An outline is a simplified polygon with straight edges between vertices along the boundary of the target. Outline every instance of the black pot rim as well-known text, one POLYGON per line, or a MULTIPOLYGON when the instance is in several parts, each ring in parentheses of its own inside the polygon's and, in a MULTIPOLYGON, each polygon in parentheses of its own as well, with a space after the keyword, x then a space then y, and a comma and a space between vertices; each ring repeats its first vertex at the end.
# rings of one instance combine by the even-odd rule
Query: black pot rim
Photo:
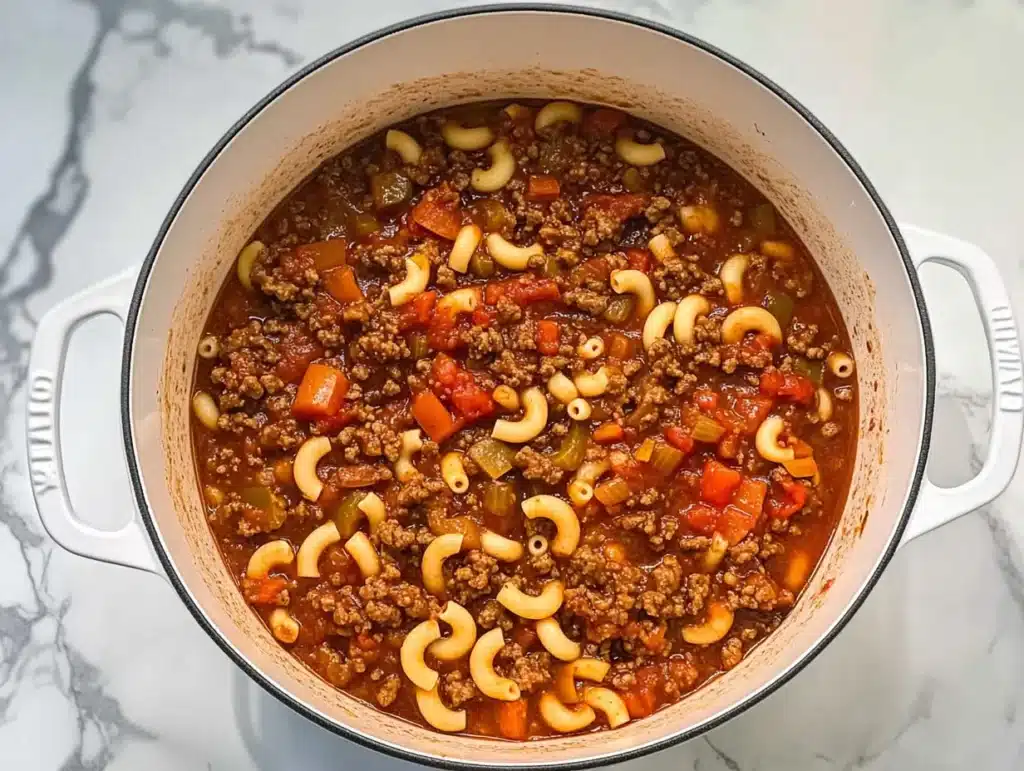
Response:
POLYGON ((320 68, 357 49, 391 35, 423 25, 459 17, 496 13, 545 13, 585 16, 631 24, 669 36, 714 56, 763 85, 799 114, 833 149, 859 181, 884 220, 900 253, 914 297, 921 326, 925 363, 925 398, 920 452, 899 524, 876 568, 842 616, 822 638, 776 680, 704 724, 628 750, 573 761, 514 764, 509 768, 538 769, 548 768, 583 769, 634 759, 678 744, 712 730, 773 694, 803 669, 838 635, 867 598, 894 554, 918 497, 929 451, 935 392, 934 347, 925 303, 915 267, 893 217, 869 179, 840 141, 803 105, 778 84, 745 63, 705 41, 671 27, 618 12, 567 5, 503 3, 448 10, 419 16, 372 32, 335 49, 297 71, 259 101, 221 137, 191 175, 164 220, 142 265, 125 323, 126 327, 122 357, 121 402, 122 429, 130 478, 135 500, 156 554, 176 592, 199 625, 241 670, 270 694, 312 722, 340 736, 393 757, 449 769, 490 769, 494 765, 426 755, 389 744, 327 719, 261 673, 232 646, 191 597, 169 559, 147 503, 131 428, 130 394, 132 353, 138 316, 153 265, 166 234, 193 188, 226 146, 253 119, 285 91, 320 68))

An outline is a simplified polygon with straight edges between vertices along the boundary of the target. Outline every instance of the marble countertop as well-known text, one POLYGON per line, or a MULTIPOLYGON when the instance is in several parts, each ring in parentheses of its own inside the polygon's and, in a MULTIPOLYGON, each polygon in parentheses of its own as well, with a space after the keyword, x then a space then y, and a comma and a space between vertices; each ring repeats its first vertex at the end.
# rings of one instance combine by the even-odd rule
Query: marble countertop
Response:
MULTIPOLYGON (((351 38, 408 16, 451 5, 431 0, 378 3, 320 0, 5 0, 0 11, 0 413, 0 767, 23 771, 309 769, 407 766, 346 742, 306 722, 250 683, 198 628, 169 587, 156 577, 91 563, 63 552, 47 539, 34 512, 25 473, 22 389, 35 319, 57 300, 119 270, 139 263, 173 198, 199 159, 236 117, 299 65, 351 38)), ((625 0, 600 4, 679 26, 745 59, 788 88, 832 128, 867 170, 898 218, 974 240, 998 260, 1020 313, 1024 297, 1021 127, 1024 123, 1024 4, 1016 0, 867 0, 844 4, 805 0, 625 0)), ((638 767, 722 771, 880 769, 1024 769, 1024 517, 1023 475, 1000 500, 902 549, 856 618, 830 647, 782 691, 707 736, 630 765, 638 767)), ((127 520, 132 510, 116 428, 120 330, 113 321, 86 324, 72 342, 64 416, 72 495, 107 527, 127 520)), ((990 386, 980 323, 944 310, 968 301, 962 281, 930 266, 923 276, 939 348, 940 390, 930 473, 940 483, 962 482, 978 467, 989 420, 990 386)))

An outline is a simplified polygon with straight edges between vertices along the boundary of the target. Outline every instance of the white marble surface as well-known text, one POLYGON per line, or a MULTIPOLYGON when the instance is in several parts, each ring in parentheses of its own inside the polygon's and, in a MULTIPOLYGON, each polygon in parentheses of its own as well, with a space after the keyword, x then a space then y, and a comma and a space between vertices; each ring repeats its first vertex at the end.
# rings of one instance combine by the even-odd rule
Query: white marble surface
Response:
MULTIPOLYGON (((203 153, 243 110, 300 64, 357 35, 407 16, 449 5, 438 1, 243 0, 3 0, 0 11, 0 422, 0 769, 84 770, 317 769, 403 766, 316 729, 250 684, 195 625, 167 585, 157 578, 93 564, 59 551, 42 533, 25 479, 22 384, 35 318, 60 298, 141 259, 174 196, 203 153)), ((974 240, 996 257, 1022 311, 1024 135, 1024 4, 1010 0, 865 0, 841 4, 816 0, 627 0, 605 4, 682 27, 742 57, 787 87, 829 125, 860 160, 898 217, 974 240)), ((648 768, 750 771, 769 769, 1024 769, 1024 516, 1020 475, 999 502, 916 541, 900 553, 850 627, 798 678, 765 702, 699 740, 632 764, 648 768)), ((118 327, 112 322, 86 326, 74 341, 65 413, 72 489, 82 509, 107 526, 126 520, 131 510, 117 438, 118 327)), ((939 350, 941 385, 931 474, 939 482, 963 481, 977 465, 988 422, 989 386, 979 323, 945 311, 968 297, 960 281, 931 268, 925 278, 939 350)))

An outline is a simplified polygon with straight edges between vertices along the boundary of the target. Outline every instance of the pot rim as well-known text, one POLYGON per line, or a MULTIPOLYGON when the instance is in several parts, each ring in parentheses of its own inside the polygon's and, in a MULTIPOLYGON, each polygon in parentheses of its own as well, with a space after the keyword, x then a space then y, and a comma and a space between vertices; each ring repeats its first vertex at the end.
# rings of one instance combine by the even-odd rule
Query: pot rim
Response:
POLYGON ((206 615, 177 574, 149 508, 133 438, 130 390, 132 383, 132 359, 138 317, 155 261, 168 231, 195 186, 233 138, 280 95, 316 71, 348 53, 402 31, 455 18, 496 13, 543 13, 590 17, 629 24, 671 37, 705 52, 747 75, 786 103, 822 137, 856 177, 884 221, 896 245, 912 291, 919 320, 924 357, 925 388, 919 453, 901 517, 873 572, 828 631, 779 676, 700 725, 678 731, 624 751, 609 752, 573 761, 498 764, 512 768, 535 769, 585 769, 635 759, 676 745, 717 728, 774 693, 808 665, 841 632, 872 591, 896 551, 917 499, 929 454, 936 382, 933 338, 918 275, 896 222, 867 175, 840 141, 805 106, 777 83, 737 58, 700 38, 663 24, 616 11, 546 3, 509 3, 505 2, 450 9, 421 15, 375 30, 330 51, 288 77, 251 107, 216 143, 191 174, 162 223, 151 248, 142 263, 125 322, 121 383, 121 423, 130 480, 137 507, 157 557, 173 587, 197 623, 236 665, 267 692, 305 718, 339 736, 392 757, 446 769, 486 770, 494 766, 470 760, 448 758, 406 749, 335 722, 301 701, 254 666, 206 615))

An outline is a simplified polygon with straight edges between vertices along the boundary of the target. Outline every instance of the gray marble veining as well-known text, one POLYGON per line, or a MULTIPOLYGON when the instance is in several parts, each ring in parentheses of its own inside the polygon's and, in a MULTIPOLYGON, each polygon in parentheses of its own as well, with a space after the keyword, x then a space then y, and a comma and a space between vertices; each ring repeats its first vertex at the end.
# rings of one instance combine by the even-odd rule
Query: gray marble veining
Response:
MULTIPOLYGON (((183 181, 211 144, 256 99, 302 63, 372 28, 452 3, 404 1, 374 4, 323 0, 7 0, 0 12, 0 179, 0 427, 0 767, 24 769, 277 769, 404 766, 343 741, 302 720, 249 683, 198 629, 162 581, 84 562, 55 548, 41 531, 25 478, 22 388, 35 318, 59 298, 140 260, 183 181)), ((1024 241, 1019 212, 1024 159, 1018 147, 1024 118, 1024 6, 1012 0, 873 0, 843 5, 803 0, 626 0, 601 4, 680 26, 744 58, 790 89, 828 124, 858 157, 898 216, 975 241, 996 257, 1021 308, 1024 241)), ((828 650, 782 692, 706 737, 632 765, 675 769, 1011 769, 1024 767, 1024 606, 1022 486, 1021 475, 998 502, 914 543, 900 554, 858 616, 828 650)), ((978 468, 989 417, 989 385, 978 320, 949 313, 967 298, 960 280, 931 267, 924 272, 942 372, 931 474, 938 482, 960 482, 978 468)), ((67 400, 67 414, 84 416, 70 436, 69 476, 78 479, 82 510, 99 518, 126 516, 125 480, 116 453, 116 330, 87 328, 74 340, 80 376, 67 400)))

